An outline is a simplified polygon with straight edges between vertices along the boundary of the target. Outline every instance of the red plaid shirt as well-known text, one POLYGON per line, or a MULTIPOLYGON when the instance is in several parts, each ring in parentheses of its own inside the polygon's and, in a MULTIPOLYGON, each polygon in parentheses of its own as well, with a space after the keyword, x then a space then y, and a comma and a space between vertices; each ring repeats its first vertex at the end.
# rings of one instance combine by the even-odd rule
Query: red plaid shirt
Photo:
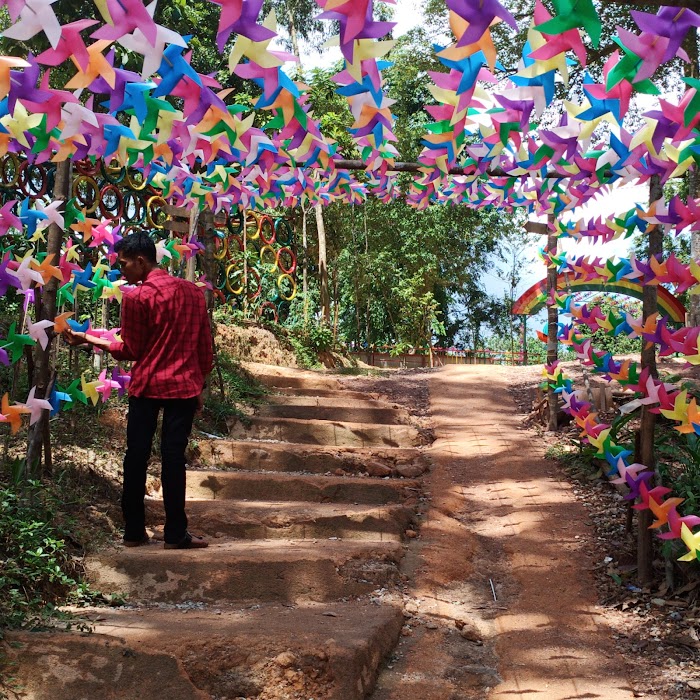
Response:
POLYGON ((121 341, 110 344, 109 351, 116 360, 134 360, 128 391, 131 396, 164 399, 193 398, 201 393, 206 377, 212 369, 212 336, 203 292, 191 282, 171 276, 164 270, 157 268, 149 273, 147 279, 139 286, 123 295, 121 341))

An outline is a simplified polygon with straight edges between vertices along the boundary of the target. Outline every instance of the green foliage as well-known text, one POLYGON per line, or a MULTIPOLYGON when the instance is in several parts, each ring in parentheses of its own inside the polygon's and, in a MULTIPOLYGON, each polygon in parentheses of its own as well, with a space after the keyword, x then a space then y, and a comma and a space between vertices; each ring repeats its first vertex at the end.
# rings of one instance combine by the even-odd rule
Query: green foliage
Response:
POLYGON ((58 498, 36 481, 25 483, 23 491, 14 486, 0 487, 0 602, 0 629, 36 625, 56 614, 56 605, 67 601, 86 602, 98 595, 81 580, 81 574, 66 543, 71 538, 70 521, 66 524, 58 498))
POLYGON ((263 397, 266 392, 265 388, 249 373, 242 366, 238 361, 227 352, 221 350, 217 351, 217 365, 209 380, 211 386, 209 394, 205 401, 202 415, 196 419, 196 426, 207 432, 213 432, 223 435, 228 433, 227 421, 234 417, 243 421, 247 420, 247 416, 241 409, 242 404, 250 404, 263 397))
POLYGON ((289 340, 294 350, 298 364, 305 368, 311 368, 319 366, 319 353, 332 351, 336 346, 332 330, 327 324, 312 322, 305 325, 298 325, 290 328, 289 340))
MULTIPOLYGON (((595 349, 610 352, 614 355, 641 353, 641 343, 639 339, 633 339, 624 334, 616 336, 610 335, 601 329, 592 334, 587 327, 582 325, 579 330, 580 335, 592 338, 592 344, 595 349)), ((594 302, 588 304, 589 308, 599 307, 604 315, 613 314, 617 316, 621 314, 628 313, 635 317, 641 316, 641 301, 616 295, 599 296, 594 302)))

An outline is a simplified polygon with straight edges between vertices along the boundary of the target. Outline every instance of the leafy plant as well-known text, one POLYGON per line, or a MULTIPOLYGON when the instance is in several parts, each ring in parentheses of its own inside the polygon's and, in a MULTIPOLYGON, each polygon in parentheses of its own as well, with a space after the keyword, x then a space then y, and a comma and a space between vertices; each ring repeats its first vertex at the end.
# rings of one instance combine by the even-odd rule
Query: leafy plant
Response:
POLYGON ((46 491, 38 481, 29 481, 21 492, 13 486, 0 488, 0 628, 34 626, 54 615, 58 604, 68 600, 82 602, 93 599, 97 595, 81 578, 81 573, 66 544, 71 534, 62 524, 62 518, 57 517, 58 501, 46 491))

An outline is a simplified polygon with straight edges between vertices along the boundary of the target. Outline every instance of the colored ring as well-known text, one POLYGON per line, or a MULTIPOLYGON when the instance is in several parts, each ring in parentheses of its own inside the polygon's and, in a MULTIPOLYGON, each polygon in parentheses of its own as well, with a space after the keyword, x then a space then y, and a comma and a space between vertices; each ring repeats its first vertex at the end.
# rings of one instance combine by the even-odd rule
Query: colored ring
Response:
POLYGON ((100 202, 99 207, 101 216, 106 219, 112 219, 121 218, 123 214, 124 204, 123 196, 120 188, 113 184, 108 184, 103 186, 100 192, 100 202))
POLYGON ((285 301, 290 301, 294 299, 296 295, 297 290, 297 286, 295 281, 291 275, 286 273, 282 273, 277 279, 277 287, 279 291, 279 296, 285 301), (292 287, 291 294, 287 295, 282 291, 281 284, 283 280, 288 280, 292 287))
POLYGON ((226 273, 226 269, 223 265, 219 265, 218 268, 216 280, 214 285, 216 289, 221 290, 226 287, 227 280, 226 273))
POLYGON ((100 168, 104 179, 111 184, 120 184, 124 179, 126 175, 126 169, 115 159, 111 159, 108 163, 103 160, 101 163, 100 168), (117 165, 113 165, 114 162, 117 165))
POLYGON ((85 175, 80 175, 73 181, 72 188, 72 195, 80 206, 85 209, 85 212, 90 214, 96 211, 100 203, 100 189, 98 183, 93 177, 85 175))
POLYGON ((140 191, 145 189, 148 184, 147 179, 140 170, 127 170, 126 175, 126 186, 135 191, 140 191), (142 179, 138 179, 139 175, 142 179))
POLYGON ((126 221, 132 224, 142 224, 146 218, 146 207, 140 196, 136 192, 128 191, 124 195, 124 203, 123 214, 126 221), (133 215, 131 212, 133 209, 133 215))
POLYGON ((3 187, 14 187, 18 184, 20 163, 18 157, 12 153, 8 153, 3 157, 0 172, 1 183, 3 187))
POLYGON ((159 196, 152 196, 147 200, 146 207, 146 216, 148 225, 159 230, 163 230, 168 217, 165 211, 167 204, 166 200, 159 196))
POLYGON ((282 273, 289 275, 293 275, 295 273, 297 266, 297 261, 296 256, 292 250, 287 247, 282 247, 277 252, 277 264, 282 273), (286 252, 290 257, 291 261, 289 267, 285 268, 282 263, 281 258, 283 252, 286 252))
POLYGON ((281 217, 276 219, 274 224, 277 240, 278 243, 284 246, 288 246, 293 242, 294 236, 293 230, 288 221, 284 218, 281 217), (280 234, 282 229, 284 230, 284 236, 280 234))
POLYGON ((98 163, 94 161, 88 157, 86 157, 78 161, 74 161, 73 166, 80 175, 94 176, 97 175, 99 168, 98 163))
POLYGON ((258 238, 260 234, 261 219, 260 215, 253 211, 248 210, 246 213, 245 221, 246 229, 246 233, 248 240, 254 240, 258 238))
POLYGON ((231 264, 226 269, 226 281, 225 283, 226 289, 235 295, 239 295, 244 291, 243 272, 237 265, 231 264), (236 277, 240 277, 240 287, 234 289, 231 283, 232 279, 235 279, 236 277))
MULTIPOLYGON (((42 197, 47 192, 48 181, 46 169, 41 165, 33 164, 26 160, 20 164, 18 175, 19 187, 26 197, 34 199, 42 197)), ((100 193, 97 191, 96 196, 100 193)))
POLYGON ((270 216, 265 215, 261 217, 260 224, 260 238, 264 244, 269 245, 274 244, 276 237, 276 232, 274 223, 270 216), (265 235, 268 233, 269 231, 269 235, 265 235))
POLYGON ((235 214, 230 211, 227 220, 227 226, 229 231, 234 235, 238 235, 242 233, 243 227, 245 223, 242 209, 236 209, 235 214))
POLYGON ((277 256, 275 251, 271 245, 264 245, 261 249, 259 255, 261 264, 269 266, 269 271, 274 273, 277 269, 277 256), (268 253, 272 255, 272 261, 265 261, 264 257, 268 253))
POLYGON ((216 248, 213 257, 217 260, 223 260, 227 258, 228 252, 228 241, 226 237, 222 235, 216 234, 214 240, 216 248))

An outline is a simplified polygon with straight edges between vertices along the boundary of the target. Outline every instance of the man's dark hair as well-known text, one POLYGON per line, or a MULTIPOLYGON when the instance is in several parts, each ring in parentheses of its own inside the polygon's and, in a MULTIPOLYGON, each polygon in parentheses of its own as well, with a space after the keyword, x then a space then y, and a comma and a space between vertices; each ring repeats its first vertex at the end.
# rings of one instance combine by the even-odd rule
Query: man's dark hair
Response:
POLYGON ((119 240, 114 246, 114 252, 121 253, 125 258, 134 259, 140 255, 153 264, 157 264, 156 248, 154 242, 146 232, 134 232, 119 240))

